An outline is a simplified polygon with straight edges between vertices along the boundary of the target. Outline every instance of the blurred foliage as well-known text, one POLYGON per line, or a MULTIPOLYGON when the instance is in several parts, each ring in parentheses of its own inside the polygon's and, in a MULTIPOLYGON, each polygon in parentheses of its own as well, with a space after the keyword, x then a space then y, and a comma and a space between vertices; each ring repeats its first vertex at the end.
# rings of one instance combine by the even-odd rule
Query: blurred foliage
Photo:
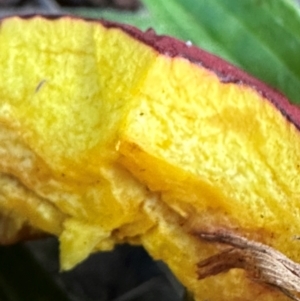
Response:
POLYGON ((104 18, 134 25, 144 30, 151 26, 160 34, 171 35, 183 40, 188 40, 206 50, 224 58, 286 94, 293 102, 300 103, 299 89, 300 85, 300 60, 299 56, 300 46, 300 9, 296 1, 288 0, 194 0, 170 0, 166 1, 142 0, 145 8, 136 13, 127 13, 115 11, 80 11, 80 14, 91 17, 104 18))

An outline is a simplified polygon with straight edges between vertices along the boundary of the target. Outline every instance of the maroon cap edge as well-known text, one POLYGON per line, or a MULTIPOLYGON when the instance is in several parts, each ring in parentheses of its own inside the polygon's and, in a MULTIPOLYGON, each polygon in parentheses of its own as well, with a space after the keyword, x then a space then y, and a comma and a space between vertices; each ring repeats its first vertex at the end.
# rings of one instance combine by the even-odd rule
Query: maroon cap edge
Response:
MULTIPOLYGON (((67 17, 73 19, 79 19, 102 24, 105 28, 117 28, 121 29, 132 37, 153 48, 160 53, 170 57, 182 57, 211 71, 216 74, 222 83, 235 83, 248 86, 255 90, 264 98, 272 103, 289 122, 293 123, 298 130, 300 130, 300 108, 296 105, 291 104, 287 98, 278 91, 231 64, 217 56, 190 44, 184 42, 172 37, 161 35, 157 35, 154 30, 150 29, 144 32, 130 25, 100 19, 84 18, 72 15, 62 14, 64 15, 41 15, 32 14, 28 15, 21 15, 18 17, 26 19, 37 17, 40 17, 48 19, 57 19, 67 17)), ((13 16, 9 16, 1 19, 1 21, 13 16)))

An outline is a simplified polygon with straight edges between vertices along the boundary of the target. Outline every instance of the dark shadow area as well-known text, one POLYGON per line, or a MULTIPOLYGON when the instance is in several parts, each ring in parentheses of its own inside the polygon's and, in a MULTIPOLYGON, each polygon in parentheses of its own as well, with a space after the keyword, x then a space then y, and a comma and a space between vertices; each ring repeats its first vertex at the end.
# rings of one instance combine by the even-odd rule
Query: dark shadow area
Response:
POLYGON ((175 278, 166 266, 160 262, 154 262, 142 247, 135 247, 128 245, 123 245, 117 246, 112 252, 101 252, 92 255, 85 261, 70 271, 61 273, 59 272, 58 251, 58 244, 56 239, 51 238, 29 242, 25 244, 26 248, 36 259, 36 260, 62 291, 66 292, 71 301, 151 301, 155 300, 170 301, 178 301, 183 300, 184 290, 182 286, 175 278))
POLYGON ((0 8, 4 9, 7 8, 14 8, 12 7, 18 8, 26 6, 29 6, 33 8, 43 7, 44 8, 51 6, 72 7, 90 7, 105 8, 109 8, 125 10, 137 10, 140 6, 140 2, 137 0, 0 0, 0 8))

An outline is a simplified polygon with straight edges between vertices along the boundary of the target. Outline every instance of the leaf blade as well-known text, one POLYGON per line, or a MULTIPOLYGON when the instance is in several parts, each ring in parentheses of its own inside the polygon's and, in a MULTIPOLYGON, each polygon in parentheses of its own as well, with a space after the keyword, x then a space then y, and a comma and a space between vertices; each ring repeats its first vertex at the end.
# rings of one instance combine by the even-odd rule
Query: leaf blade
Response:
POLYGON ((232 62, 257 77, 285 93, 293 102, 300 103, 298 88, 300 84, 300 60, 298 60, 298 51, 300 47, 300 24, 300 10, 291 0, 280 0, 276 1, 268 0, 226 0, 222 1, 216 0, 207 1, 203 0, 172 0, 154 3, 150 0, 144 0, 144 3, 158 23, 164 24, 163 30, 158 33, 174 35, 181 39, 190 40, 195 44, 232 62), (198 21, 196 26, 192 21, 192 26, 187 26, 188 19, 198 21), (182 24, 178 20, 183 20, 182 24))

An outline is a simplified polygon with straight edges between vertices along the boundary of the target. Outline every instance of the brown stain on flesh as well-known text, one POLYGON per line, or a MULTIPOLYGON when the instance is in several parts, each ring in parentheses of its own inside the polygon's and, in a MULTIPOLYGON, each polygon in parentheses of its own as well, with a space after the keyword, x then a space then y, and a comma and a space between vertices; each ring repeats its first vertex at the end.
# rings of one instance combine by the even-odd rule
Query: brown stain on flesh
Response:
POLYGON ((42 79, 36 87, 35 92, 35 93, 39 92, 42 87, 43 87, 46 82, 45 78, 43 81, 42 79))

